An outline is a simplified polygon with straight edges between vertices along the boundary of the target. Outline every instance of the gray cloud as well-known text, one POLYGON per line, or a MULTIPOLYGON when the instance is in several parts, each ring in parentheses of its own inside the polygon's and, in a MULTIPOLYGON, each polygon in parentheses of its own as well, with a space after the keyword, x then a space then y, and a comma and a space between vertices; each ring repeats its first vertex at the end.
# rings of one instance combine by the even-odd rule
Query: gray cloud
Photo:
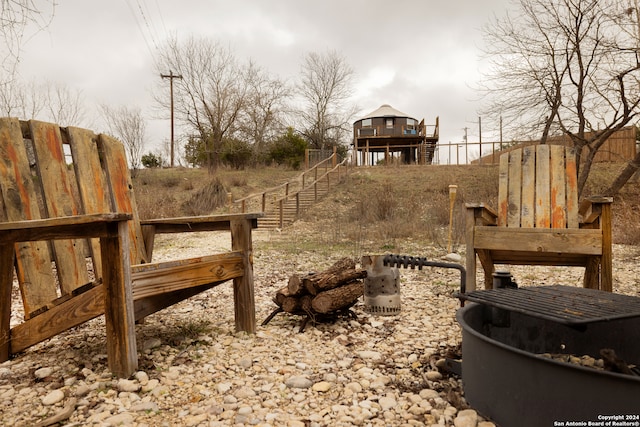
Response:
MULTIPOLYGON (((192 1, 180 2, 165 0, 150 1, 92 2, 81 0, 66 0, 58 5, 52 26, 31 39, 24 47, 21 70, 23 76, 64 82, 74 89, 82 90, 88 102, 147 105, 151 103, 150 89, 158 79, 152 66, 155 49, 171 34, 185 37, 192 34, 210 37, 227 42, 240 60, 253 59, 258 65, 284 78, 296 79, 304 53, 334 49, 344 56, 355 71, 357 82, 357 103, 365 114, 385 103, 431 123, 440 116, 442 143, 461 141, 464 127, 477 120, 477 97, 470 88, 478 78, 478 47, 481 43, 480 28, 493 13, 502 14, 509 0, 463 0, 446 2, 426 0, 401 0, 393 2, 378 0, 333 0, 315 1, 283 0, 192 1)), ((167 139, 168 124, 160 122, 149 127, 157 139, 167 139)))

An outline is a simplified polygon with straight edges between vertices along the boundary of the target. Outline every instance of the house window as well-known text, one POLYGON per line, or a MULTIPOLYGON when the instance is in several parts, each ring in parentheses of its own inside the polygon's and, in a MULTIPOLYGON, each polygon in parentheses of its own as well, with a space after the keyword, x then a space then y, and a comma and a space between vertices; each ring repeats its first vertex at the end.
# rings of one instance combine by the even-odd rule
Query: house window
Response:
POLYGON ((414 130, 416 126, 416 120, 409 118, 407 118, 407 130, 414 130))
POLYGON ((362 122, 362 127, 371 127, 372 125, 372 119, 370 118, 366 119, 363 119, 362 122))
POLYGON ((394 126, 394 122, 393 118, 387 118, 386 121, 386 128, 388 129, 392 129, 394 126))

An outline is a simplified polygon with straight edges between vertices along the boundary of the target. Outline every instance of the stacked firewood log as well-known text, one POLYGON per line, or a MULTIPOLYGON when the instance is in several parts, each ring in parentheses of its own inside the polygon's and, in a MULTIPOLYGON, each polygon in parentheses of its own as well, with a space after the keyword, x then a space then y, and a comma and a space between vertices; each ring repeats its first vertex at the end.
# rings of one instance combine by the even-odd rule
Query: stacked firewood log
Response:
POLYGON ((287 286, 278 290, 272 300, 278 307, 262 324, 268 323, 278 312, 284 312, 301 315, 305 315, 313 319, 318 315, 325 315, 347 310, 356 303, 358 299, 364 292, 364 285, 361 279, 365 278, 367 274, 366 270, 357 268, 354 260, 347 258, 343 258, 324 271, 311 273, 301 276, 297 274, 290 275, 287 286))

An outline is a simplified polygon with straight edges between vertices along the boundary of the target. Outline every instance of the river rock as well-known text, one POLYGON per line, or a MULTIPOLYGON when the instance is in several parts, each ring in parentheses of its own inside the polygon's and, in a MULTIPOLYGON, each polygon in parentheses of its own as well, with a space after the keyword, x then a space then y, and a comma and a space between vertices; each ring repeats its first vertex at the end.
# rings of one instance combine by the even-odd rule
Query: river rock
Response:
POLYGON ((42 404, 47 406, 56 404, 64 399, 65 395, 63 391, 59 389, 57 389, 50 392, 45 396, 42 399, 42 404))

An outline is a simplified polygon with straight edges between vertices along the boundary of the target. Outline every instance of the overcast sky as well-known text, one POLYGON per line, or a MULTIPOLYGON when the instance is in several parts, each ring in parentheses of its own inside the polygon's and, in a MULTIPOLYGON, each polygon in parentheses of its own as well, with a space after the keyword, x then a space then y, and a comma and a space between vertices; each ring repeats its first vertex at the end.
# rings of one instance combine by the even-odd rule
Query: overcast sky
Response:
MULTIPOLYGON (((252 59, 260 66, 284 79, 294 80, 298 75, 305 53, 335 50, 344 56, 355 73, 356 91, 355 100, 363 116, 386 103, 428 124, 434 124, 438 115, 440 119, 440 143, 461 142, 467 126, 470 142, 478 140, 478 95, 472 89, 478 81, 480 64, 481 28, 493 14, 503 15, 509 0, 316 0, 200 0, 196 1, 154 0, 58 0, 52 24, 23 45, 20 73, 25 80, 32 78, 64 83, 73 90, 80 90, 89 106, 105 103, 112 106, 139 105, 146 110, 151 104, 151 90, 160 78, 154 71, 153 56, 169 34, 184 38, 191 35, 206 36, 227 43, 240 61, 252 59)), ((155 120, 148 123, 148 137, 155 142, 170 139, 169 120, 155 120)), ((483 142, 498 134, 497 124, 482 121, 483 142)), ((446 152, 440 162, 446 163, 446 152)))

